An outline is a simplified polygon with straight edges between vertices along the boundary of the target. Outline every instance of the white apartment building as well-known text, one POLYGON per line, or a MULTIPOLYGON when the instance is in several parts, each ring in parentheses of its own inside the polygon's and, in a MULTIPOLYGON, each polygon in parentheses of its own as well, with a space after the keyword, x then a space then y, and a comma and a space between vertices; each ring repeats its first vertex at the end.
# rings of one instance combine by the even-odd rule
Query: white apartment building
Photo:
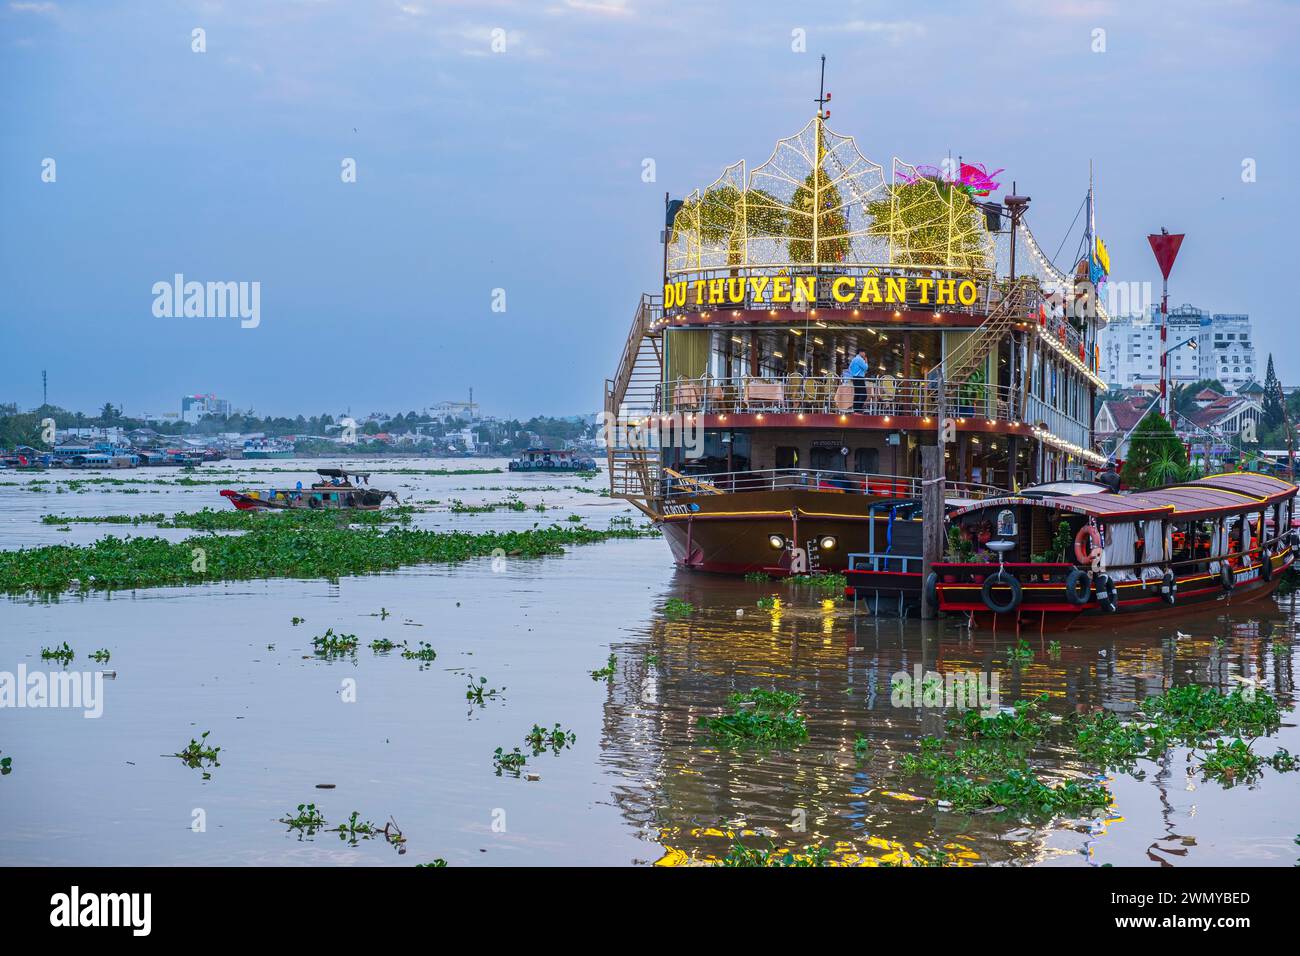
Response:
MULTIPOLYGON (((1187 304, 1171 309, 1168 316, 1169 378, 1171 386, 1216 378, 1228 391, 1235 391, 1251 381, 1262 380, 1264 371, 1257 361, 1250 319, 1246 314, 1212 314, 1187 304), (1194 340, 1196 347, 1179 343, 1194 340)), ((1158 306, 1152 306, 1146 315, 1113 317, 1101 338, 1103 375, 1112 388, 1158 388, 1160 377, 1160 331, 1158 306)))

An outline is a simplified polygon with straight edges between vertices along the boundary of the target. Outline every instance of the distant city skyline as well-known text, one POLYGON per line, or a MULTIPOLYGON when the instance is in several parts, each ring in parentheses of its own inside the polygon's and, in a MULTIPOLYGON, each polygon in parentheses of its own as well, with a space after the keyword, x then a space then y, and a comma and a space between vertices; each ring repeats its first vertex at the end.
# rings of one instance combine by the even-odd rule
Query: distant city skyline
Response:
POLYGON ((754 165, 813 115, 819 54, 826 54, 832 128, 851 136, 874 162, 937 163, 950 154, 1002 169, 1000 186, 1033 196, 1027 217, 1044 249, 1068 267, 1078 230, 1063 242, 1095 169, 1098 231, 1110 249, 1113 282, 1161 284, 1145 235, 1163 227, 1188 234, 1170 281, 1170 301, 1252 316, 1259 362, 1272 352, 1282 381, 1300 381, 1300 352, 1287 347, 1290 319, 1280 299, 1293 267, 1285 243, 1300 210, 1289 172, 1297 146, 1299 70, 1291 54, 1300 26, 1297 6, 1275 0, 1222 4, 1189 0, 1168 16, 1160 5, 1099 0, 988 2, 977 9, 947 1, 909 9, 874 1, 802 9, 774 3, 701 5, 672 0, 476 0, 331 3, 84 2, 0 3, 0 80, 8 92, 0 153, 5 215, 0 221, 0 402, 41 403, 41 369, 49 369, 51 403, 85 411, 110 402, 155 413, 200 388, 263 414, 308 414, 339 407, 412 410, 469 392, 496 416, 597 412, 641 293, 659 291, 664 192, 681 198, 742 157, 754 165))

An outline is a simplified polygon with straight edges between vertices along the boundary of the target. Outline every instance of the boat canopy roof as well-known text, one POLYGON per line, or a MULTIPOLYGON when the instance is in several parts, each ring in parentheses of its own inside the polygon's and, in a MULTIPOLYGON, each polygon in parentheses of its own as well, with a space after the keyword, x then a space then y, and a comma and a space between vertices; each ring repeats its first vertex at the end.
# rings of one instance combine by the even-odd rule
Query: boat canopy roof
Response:
POLYGON ((1254 511, 1296 494, 1297 486, 1285 480, 1264 474, 1243 472, 1222 474, 1146 491, 1118 494, 1099 493, 1041 497, 1012 496, 984 500, 962 507, 952 513, 953 518, 978 511, 1017 505, 1029 505, 1086 515, 1104 520, 1167 517, 1182 519, 1202 518, 1245 511, 1254 511))
POLYGON ((332 468, 316 469, 317 474, 323 477, 331 477, 346 478, 350 476, 369 479, 371 473, 352 472, 342 469, 332 468))

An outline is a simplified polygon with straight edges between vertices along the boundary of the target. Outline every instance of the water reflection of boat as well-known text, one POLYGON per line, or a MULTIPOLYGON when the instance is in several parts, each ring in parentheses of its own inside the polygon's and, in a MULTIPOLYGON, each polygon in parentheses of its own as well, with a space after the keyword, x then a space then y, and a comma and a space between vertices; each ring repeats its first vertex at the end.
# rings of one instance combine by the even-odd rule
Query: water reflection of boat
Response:
POLYGON ((925 586, 934 590, 940 610, 972 613, 985 620, 1000 618, 1059 625, 1124 617, 1184 614, 1188 607, 1225 602, 1239 603, 1271 595, 1294 562, 1300 531, 1295 528, 1294 500, 1298 487, 1279 478, 1255 473, 1228 473, 1151 490, 1128 493, 1026 494, 975 502, 954 509, 949 516, 949 541, 973 555, 936 564, 925 586))
POLYGON ((895 160, 891 172, 865 158, 852 138, 833 132, 820 111, 801 131, 779 142, 769 160, 747 173, 744 161, 728 167, 714 183, 667 205, 663 294, 642 296, 615 375, 606 382, 606 440, 612 496, 626 498, 660 525, 678 566, 693 570, 775 574, 843 570, 870 537, 888 535, 887 508, 919 494, 923 459, 944 441, 943 468, 954 496, 979 498, 1039 482, 1080 478, 1104 460, 1093 449, 1090 407, 1105 385, 1099 374, 1097 336, 1107 319, 1087 280, 1092 246, 1081 274, 1060 272, 1041 254, 1023 217, 1029 198, 1006 194, 1000 203, 975 200, 997 185, 928 173, 895 160))
POLYGON ((237 510, 334 509, 378 510, 386 499, 398 500, 395 492, 363 487, 369 483, 369 473, 348 472, 343 469, 326 468, 316 470, 323 480, 315 482, 307 489, 299 481, 294 488, 272 488, 239 492, 229 489, 220 490, 220 496, 227 498, 237 510))

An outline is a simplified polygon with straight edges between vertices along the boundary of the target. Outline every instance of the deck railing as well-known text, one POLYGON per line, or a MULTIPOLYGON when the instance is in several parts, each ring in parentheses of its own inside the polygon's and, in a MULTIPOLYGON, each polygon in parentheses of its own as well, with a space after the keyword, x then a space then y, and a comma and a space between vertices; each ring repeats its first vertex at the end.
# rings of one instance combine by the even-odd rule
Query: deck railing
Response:
MULTIPOLYGON (((664 499, 671 500, 678 497, 737 492, 791 490, 796 489, 861 494, 898 499, 920 498, 922 478, 892 475, 815 469, 777 468, 771 469, 693 474, 665 475, 662 479, 664 499)), ((947 481, 944 489, 954 497, 977 499, 1006 495, 1005 489, 978 483, 947 481)))
MULTIPOLYGON (((855 388, 852 380, 833 376, 791 376, 781 377, 682 378, 661 388, 657 403, 657 413, 745 414, 849 414, 855 411, 855 388)), ((938 414, 939 383, 926 379, 905 379, 885 375, 865 378, 861 413, 874 416, 932 418, 938 414)), ((946 414, 959 418, 979 418, 1007 422, 1019 420, 1014 390, 1009 387, 977 383, 943 384, 946 414)))

